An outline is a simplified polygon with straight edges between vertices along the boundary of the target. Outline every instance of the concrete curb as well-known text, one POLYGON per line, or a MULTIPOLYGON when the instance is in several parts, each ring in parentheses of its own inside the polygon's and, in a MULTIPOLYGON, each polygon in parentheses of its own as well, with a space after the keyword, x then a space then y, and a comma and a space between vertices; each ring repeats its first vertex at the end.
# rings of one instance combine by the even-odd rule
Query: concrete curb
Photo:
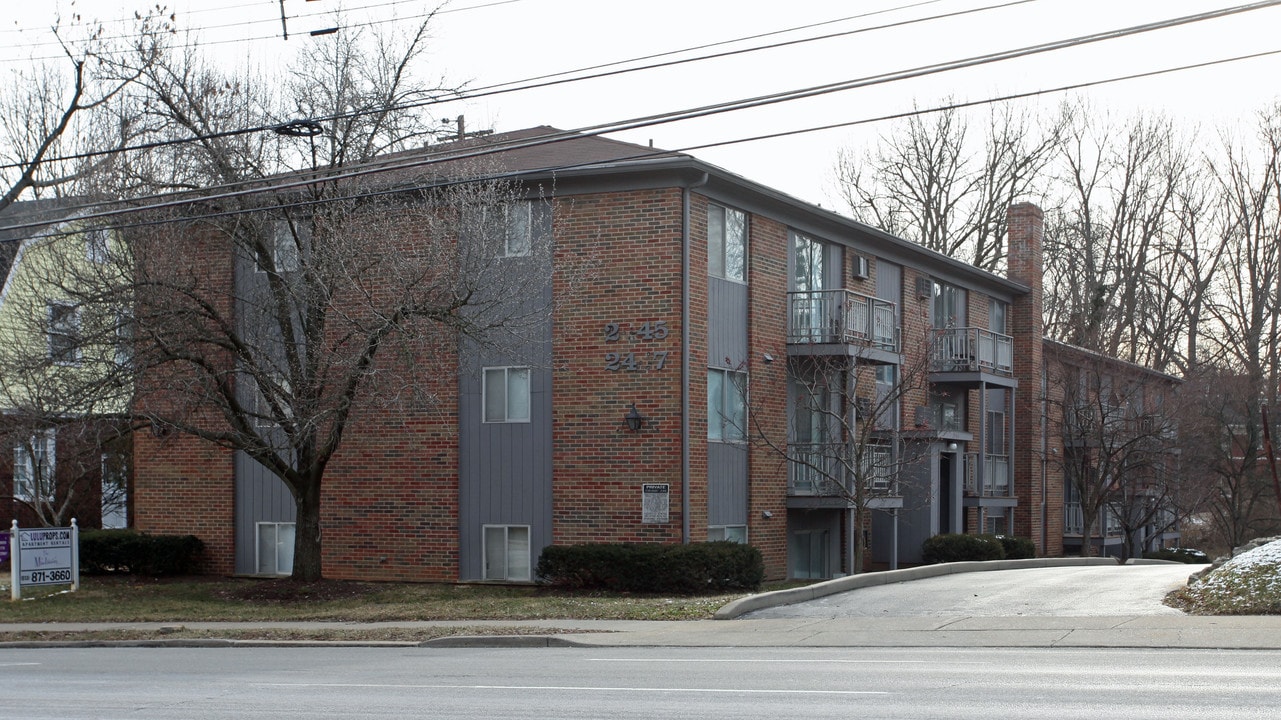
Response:
MULTIPOLYGON (((716 611, 714 618, 718 620, 729 620, 757 610, 808 601, 855 589, 903 582, 959 573, 1055 567, 1117 565, 1114 558, 1039 558, 1012 560, 960 562, 921 566, 904 569, 860 574, 826 581, 807 586, 750 596, 733 601, 716 611)), ((1177 564, 1169 561, 1150 560, 1132 560, 1127 564, 1177 564)))

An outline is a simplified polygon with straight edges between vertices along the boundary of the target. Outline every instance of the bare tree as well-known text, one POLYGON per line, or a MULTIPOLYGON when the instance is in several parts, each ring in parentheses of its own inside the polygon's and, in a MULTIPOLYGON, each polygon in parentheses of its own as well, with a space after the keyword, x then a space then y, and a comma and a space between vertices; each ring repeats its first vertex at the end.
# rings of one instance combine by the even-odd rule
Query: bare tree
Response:
POLYGON ((1162 370, 1185 365, 1180 353, 1192 323, 1187 313, 1203 304, 1205 267, 1187 267, 1204 253, 1189 246, 1197 236, 1200 206, 1189 185, 1195 174, 1185 141, 1167 118, 1138 116, 1119 128, 1079 106, 1072 111, 1073 121, 1058 152, 1062 176, 1057 186, 1064 193, 1046 228, 1046 331, 1048 336, 1131 362, 1162 370))
POLYGON ((425 50, 425 27, 395 43, 386 39, 368 54, 355 36, 339 36, 338 46, 299 61, 281 95, 263 92, 249 81, 221 76, 205 64, 171 57, 145 66, 140 77, 147 126, 159 133, 188 132, 198 140, 131 158, 122 175, 130 187, 169 190, 250 181, 269 192, 230 197, 178 211, 141 213, 129 220, 135 227, 109 263, 119 271, 66 281, 76 268, 66 265, 53 274, 78 305, 107 315, 121 305, 131 309, 119 322, 96 325, 78 339, 82 347, 119 348, 123 334, 131 351, 117 378, 95 378, 95 383, 124 382, 137 391, 131 415, 163 436, 183 434, 247 455, 281 480, 293 495, 297 512, 293 577, 310 581, 321 577, 321 492, 326 472, 354 418, 390 405, 430 412, 440 383, 453 370, 433 364, 464 343, 523 345, 526 331, 543 326, 549 311, 550 243, 542 232, 547 216, 544 205, 510 183, 488 180, 495 168, 461 161, 357 177, 334 174, 342 168, 365 167, 384 153, 417 148, 434 122, 414 116, 404 103, 449 90, 420 82, 413 69, 425 50), (320 113, 277 134, 258 136, 222 132, 247 125, 270 125, 299 112, 320 113), (305 187, 270 192, 273 182, 307 180, 305 187))
POLYGON ((1059 141, 1061 121, 1035 118, 1029 112, 1005 107, 991 111, 983 137, 974 138, 967 117, 955 108, 912 117, 882 137, 876 148, 859 153, 848 149, 841 151, 836 165, 839 188, 854 218, 921 244, 929 248, 992 271, 1003 266, 1006 209, 1015 202, 1039 195, 1044 185, 1043 172, 1059 141))
MULTIPOLYGON (((140 66, 127 67, 118 62, 118 55, 131 47, 107 38, 100 24, 82 21, 78 14, 65 23, 59 17, 51 29, 62 57, 55 64, 43 59, 13 70, 8 82, 0 83, 0 211, 24 196, 62 191, 94 173, 103 158, 136 138, 139 132, 127 114, 121 114, 116 106, 125 90, 138 78, 140 66)), ((167 18, 158 10, 137 17, 130 45, 143 67, 154 58, 155 42, 172 29, 167 18)))

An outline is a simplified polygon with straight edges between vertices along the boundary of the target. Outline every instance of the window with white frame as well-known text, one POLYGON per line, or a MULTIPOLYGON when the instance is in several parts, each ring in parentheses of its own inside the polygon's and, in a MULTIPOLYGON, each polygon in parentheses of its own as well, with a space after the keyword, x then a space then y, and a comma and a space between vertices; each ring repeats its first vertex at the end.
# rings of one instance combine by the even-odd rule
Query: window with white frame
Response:
POLYGON ((747 373, 718 369, 710 369, 708 375, 708 439, 713 441, 732 442, 744 442, 747 438, 747 373))
POLYGON ((291 575, 293 570, 295 531, 295 522, 257 522, 256 527, 257 536, 256 541, 257 554, 256 563, 256 573, 262 575, 291 575))
POLYGON ((53 429, 34 434, 14 448, 13 497, 22 502, 30 503, 51 500, 54 494, 56 435, 53 429))
POLYGON ((522 423, 530 421, 530 369, 526 367, 490 367, 483 370, 483 422, 488 423, 522 423))
POLYGON ((747 525, 714 525, 708 527, 708 541, 728 541, 743 544, 747 543, 747 525))
POLYGON ((992 298, 989 301, 989 330, 995 333, 1002 334, 1008 334, 1008 303, 992 298))
POLYGON ((933 280, 933 301, 932 314, 933 328, 953 328, 966 327, 967 321, 967 294, 965 289, 937 280, 933 280))
POLYGON ((302 230, 289 221, 282 219, 273 224, 267 246, 271 254, 270 258, 259 257, 255 264, 255 272, 267 272, 270 268, 277 272, 290 272, 297 271, 300 266, 299 241, 299 234, 302 230))
POLYGON ((483 576, 485 580, 514 581, 528 581, 532 579, 530 549, 530 527, 523 525, 485 525, 483 529, 483 547, 484 567, 483 576))
POLYGON ((747 215, 740 211, 709 203, 708 210, 708 253, 709 275, 739 282, 746 282, 746 267, 747 215))
POLYGON ((85 235, 86 247, 86 258, 90 263, 102 264, 107 262, 109 250, 109 231, 104 228, 94 228, 86 231, 85 235))
POLYGON ((50 300, 47 304, 47 342, 50 360, 63 364, 74 364, 80 360, 80 316, 78 308, 70 303, 50 300))

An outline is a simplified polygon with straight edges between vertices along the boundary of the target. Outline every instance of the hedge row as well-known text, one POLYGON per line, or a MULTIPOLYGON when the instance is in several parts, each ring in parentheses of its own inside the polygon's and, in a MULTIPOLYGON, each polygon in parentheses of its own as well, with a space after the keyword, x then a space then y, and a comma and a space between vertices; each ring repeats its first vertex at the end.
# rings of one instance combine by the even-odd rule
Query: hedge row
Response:
POLYGON ((969 561, 983 561, 1009 559, 1025 559, 1035 557, 1035 544, 1031 539, 996 535, 940 534, 927 539, 922 546, 923 561, 928 564, 969 561))
POLYGON ((537 565, 537 573, 543 583, 561 588, 641 593, 690 594, 758 589, 764 578, 763 560, 758 548, 738 543, 718 541, 685 545, 669 544, 588 544, 569 546, 548 546, 543 552, 537 565))
POLYGON ((204 544, 195 536, 150 535, 132 530, 81 530, 80 535, 80 572, 87 574, 123 573, 149 576, 191 574, 196 570, 196 565, 204 544))

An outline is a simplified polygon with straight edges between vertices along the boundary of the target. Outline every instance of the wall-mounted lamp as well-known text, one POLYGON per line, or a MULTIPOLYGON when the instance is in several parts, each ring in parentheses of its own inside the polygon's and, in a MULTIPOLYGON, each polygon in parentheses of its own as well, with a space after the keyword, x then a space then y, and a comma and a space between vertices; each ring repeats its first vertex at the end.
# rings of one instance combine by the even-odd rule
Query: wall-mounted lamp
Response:
POLYGON ((773 517, 773 515, 772 511, 768 510, 764 510, 762 513, 762 517, 765 519, 769 519, 773 517))
POLYGON ((636 403, 632 403, 629 410, 624 417, 624 424, 627 429, 632 432, 638 432, 646 425, 647 418, 640 414, 635 404, 636 403))
POLYGON ((954 452, 958 450, 959 445, 955 442, 949 442, 946 449, 950 452, 954 452))
POLYGON ((768 364, 774 362, 774 357, 769 353, 763 353, 763 361, 768 364))

